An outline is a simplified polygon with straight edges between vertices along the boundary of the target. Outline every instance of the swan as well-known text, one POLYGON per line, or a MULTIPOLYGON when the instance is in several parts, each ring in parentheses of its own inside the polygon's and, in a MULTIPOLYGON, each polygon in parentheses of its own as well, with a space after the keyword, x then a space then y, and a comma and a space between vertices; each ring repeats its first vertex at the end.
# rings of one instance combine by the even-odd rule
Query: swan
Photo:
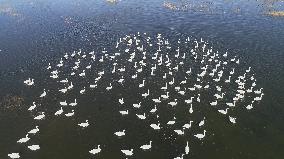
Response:
POLYGON ((48 70, 52 69, 51 68, 51 64, 49 62, 47 69, 48 70))
POLYGON ((166 92, 166 95, 161 95, 161 98, 166 99, 170 98, 169 97, 169 92, 166 92))
POLYGON ((116 132, 113 134, 119 137, 126 135, 125 134, 125 130, 120 131, 116 132))
POLYGON ((34 103, 33 101, 33 105, 28 108, 29 111, 31 111, 35 109, 36 107, 35 101, 34 103))
POLYGON ((160 123, 156 124, 150 124, 150 128, 151 127, 155 130, 160 130, 161 129, 160 124, 160 123))
POLYGON ((218 110, 218 112, 220 112, 222 114, 227 114, 227 112, 229 108, 224 109, 226 110, 218 110))
POLYGON ((184 154, 181 154, 183 155, 173 158, 176 159, 183 159, 184 154))
POLYGON ((141 106, 141 102, 137 103, 139 104, 133 104, 133 107, 136 108, 140 108, 141 106))
POLYGON ((107 87, 106 88, 107 92, 108 91, 112 89, 112 84, 110 83, 111 84, 107 87))
POLYGON ((147 118, 146 117, 145 113, 142 115, 136 114, 136 115, 138 118, 143 120, 147 118))
POLYGON ((60 102, 61 107, 62 106, 67 106, 68 105, 66 101, 66 100, 62 102, 60 102))
POLYGON ((66 113, 65 115, 66 117, 70 117, 74 115, 74 110, 73 111, 72 109, 70 113, 66 113))
POLYGON ((18 140, 17 143, 25 143, 31 139, 27 136, 29 135, 27 133, 25 137, 18 140))
POLYGON ((86 122, 80 123, 78 124, 79 126, 85 128, 89 126, 88 120, 84 121, 86 122))
POLYGON ((185 148, 185 154, 189 154, 189 147, 188 140, 185 148))
POLYGON ((128 113, 128 110, 123 110, 125 111, 120 111, 118 112, 122 115, 128 115, 129 111, 128 113))
POLYGON ((171 125, 175 124, 176 117, 174 117, 173 120, 168 121, 167 124, 167 125, 171 125))
POLYGON ((142 94, 142 97, 147 98, 145 97, 149 96, 150 93, 148 88, 147 92, 142 94))
POLYGON ((157 99, 152 99, 153 102, 157 103, 161 103, 160 97, 157 99))
POLYGON ((31 78, 29 78, 29 79, 24 81, 24 84, 28 85, 31 81, 31 78))
POLYGON ((174 99, 174 101, 167 103, 172 106, 172 107, 177 105, 177 99, 174 99))
POLYGON ((177 135, 184 135, 185 131, 184 133, 184 128, 181 130, 174 130, 175 133, 177 133, 177 135))
POLYGON ((61 79, 60 83, 68 83, 68 79, 67 78, 62 80, 61 79))
POLYGON ((34 79, 30 79, 32 80, 28 82, 30 83, 27 83, 28 86, 30 86, 34 85, 34 79))
POLYGON ((163 90, 167 90, 167 82, 166 85, 163 87, 160 88, 163 90))
POLYGON ((236 123, 236 118, 229 116, 229 121, 234 124, 236 123))
POLYGON ((82 90, 80 90, 80 94, 84 94, 86 90, 84 86, 82 90))
POLYGON ((255 90, 254 93, 257 94, 261 94, 262 93, 262 89, 264 88, 260 88, 260 90, 255 90))
POLYGON ((74 102, 68 104, 71 106, 76 106, 78 104, 76 99, 75 98, 74 102))
POLYGON ((253 104, 252 106, 253 103, 249 104, 251 105, 246 106, 246 109, 249 110, 253 108, 253 104))
POLYGON ((188 123, 187 123, 183 125, 184 130, 185 129, 189 129, 191 126, 193 122, 194 121, 190 121, 189 125, 188 123))
POLYGON ((41 112, 41 114, 33 118, 36 120, 41 120, 45 118, 45 113, 43 112, 41 112))
POLYGON ((74 87, 72 81, 69 86, 66 88, 69 90, 73 88, 74 87))
POLYGON ((121 150, 121 152, 127 156, 132 156, 133 154, 133 149, 129 149, 131 150, 121 150))
POLYGON ((146 144, 139 147, 144 150, 148 150, 151 149, 152 145, 152 141, 151 140, 149 144, 146 144))
POLYGON ((192 103, 189 110, 190 115, 191 114, 193 113, 193 108, 192 103))
POLYGON ((150 113, 155 113, 157 110, 156 104, 154 108, 150 110, 150 113))
POLYGON ((204 130, 203 134, 195 134, 194 136, 199 139, 203 139, 205 136, 206 130, 204 130))
POLYGON ((63 112, 63 110, 61 106, 60 109, 57 111, 56 111, 54 115, 56 115, 57 116, 62 114, 63 112))
POLYGON ((33 151, 39 150, 40 148, 40 146, 38 145, 32 145, 28 146, 29 149, 33 151))
POLYGON ((97 148, 91 150, 88 152, 94 155, 100 153, 101 151, 100 145, 98 145, 97 148))
POLYGON ((203 126, 205 123, 205 116, 204 119, 199 122, 199 127, 203 126))
POLYGON ((145 83, 145 79, 144 81, 143 79, 142 84, 139 84, 139 88, 140 88, 144 87, 145 83))
POLYGON ((68 88, 62 88, 64 89, 60 89, 59 92, 64 93, 66 93, 68 90, 68 88))
POLYGON ((45 88, 43 92, 40 96, 41 98, 46 96, 47 92, 46 94, 45 88))
POLYGON ((19 153, 11 153, 7 155, 12 159, 16 159, 21 157, 20 156, 19 153))
POLYGON ((217 94, 213 95, 218 99, 222 99, 224 95, 224 93, 220 94, 222 95, 217 94))
POLYGON ((230 107, 235 107, 236 101, 232 102, 234 103, 226 103, 226 105, 228 105, 230 107))
POLYGON ((216 106, 217 104, 217 100, 210 103, 211 106, 216 106))
POLYGON ((30 134, 35 134, 40 131, 39 130, 38 126, 37 125, 36 127, 28 132, 30 134))
POLYGON ((124 98, 120 98, 122 99, 119 99, 119 102, 121 105, 124 104, 124 98))
POLYGON ((186 105, 187 104, 191 104, 193 100, 194 97, 190 97, 192 98, 185 100, 186 105))

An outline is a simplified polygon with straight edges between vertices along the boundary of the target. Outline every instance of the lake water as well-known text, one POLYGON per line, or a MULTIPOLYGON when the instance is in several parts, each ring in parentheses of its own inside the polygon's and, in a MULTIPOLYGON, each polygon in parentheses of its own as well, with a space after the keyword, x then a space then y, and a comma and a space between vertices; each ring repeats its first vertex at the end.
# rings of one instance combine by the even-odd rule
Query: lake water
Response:
MULTIPOLYGON (((48 114, 48 119, 35 123, 32 116, 37 115, 26 110, 47 85, 51 90, 58 88, 47 80, 46 66, 50 63, 57 63, 66 52, 71 53, 80 49, 87 52, 94 50, 98 52, 105 48, 111 51, 115 46, 117 40, 126 35, 146 32, 149 36, 155 36, 159 33, 172 41, 187 37, 207 39, 214 48, 223 52, 227 50, 232 57, 238 56, 242 63, 241 70, 251 66, 257 80, 258 87, 263 87, 265 96, 262 101, 249 111, 238 111, 238 122, 234 126, 221 116, 214 115, 210 112, 204 114, 209 115, 206 127, 210 132, 204 141, 192 141, 190 147, 190 155, 183 158, 202 159, 206 158, 243 159, 282 159, 284 146, 284 90, 284 17, 266 15, 271 11, 279 11, 284 10, 284 2, 278 1, 262 1, 242 0, 235 2, 228 0, 206 1, 173 1, 147 0, 143 1, 135 0, 122 0, 115 3, 94 0, 80 1, 73 0, 43 1, 24 0, 20 1, 10 1, 0 0, 0 95, 2 102, 0 110, 0 158, 7 158, 7 154, 13 152, 20 152, 22 158, 58 159, 67 158, 81 159, 86 158, 126 158, 119 149, 135 148, 135 154, 132 158, 175 158, 185 151, 183 138, 177 138, 176 143, 170 140, 163 140, 162 133, 151 133, 144 123, 131 116, 121 121, 119 114, 115 116, 115 103, 116 95, 120 93, 135 102, 135 89, 129 84, 130 93, 117 88, 113 92, 88 94, 80 99, 80 105, 74 118, 59 118, 51 116, 58 109, 54 107, 57 101, 66 98, 54 93, 42 102, 40 109, 48 114), (39 144, 42 148, 36 152, 29 151, 26 144, 17 144, 17 140, 25 136, 26 132, 36 125, 40 125, 40 134, 32 138, 31 144, 39 144), (14 108, 4 109, 8 103, 3 100, 14 96, 21 97, 24 101, 14 108), (153 139, 153 149, 148 152, 138 151, 140 145, 147 142, 153 139), (76 125, 87 118, 96 126, 82 130, 76 125), (113 132, 121 130, 127 126, 129 133, 127 137, 120 139, 114 136, 113 132), (30 77, 35 78, 38 83, 33 89, 24 86, 23 81, 30 77), (87 152, 98 144, 102 145, 102 153, 93 157, 87 152)), ((165 118, 172 119, 172 115, 164 114, 165 118)), ((92 81, 88 79, 79 83, 92 81)), ((154 82, 151 87, 156 87, 154 82)), ((180 110, 175 115, 181 114, 180 110)), ((74 99, 75 95, 69 98, 74 99)))

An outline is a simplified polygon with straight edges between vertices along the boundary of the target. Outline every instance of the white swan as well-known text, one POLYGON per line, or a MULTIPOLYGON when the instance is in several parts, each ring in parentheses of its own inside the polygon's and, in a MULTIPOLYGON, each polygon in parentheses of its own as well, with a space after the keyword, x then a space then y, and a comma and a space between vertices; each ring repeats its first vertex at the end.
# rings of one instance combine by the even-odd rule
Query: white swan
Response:
POLYGON ((39 150, 40 148, 40 146, 38 145, 32 145, 28 146, 29 149, 33 151, 39 150))
POLYGON ((152 145, 152 141, 151 140, 149 144, 146 144, 139 147, 144 150, 148 150, 151 149, 152 145))
POLYGON ((100 145, 98 145, 97 148, 91 150, 88 152, 94 155, 100 153, 101 151, 100 145))
POLYGON ((116 132, 113 134, 119 137, 126 135, 125 134, 125 130, 120 131, 116 132))

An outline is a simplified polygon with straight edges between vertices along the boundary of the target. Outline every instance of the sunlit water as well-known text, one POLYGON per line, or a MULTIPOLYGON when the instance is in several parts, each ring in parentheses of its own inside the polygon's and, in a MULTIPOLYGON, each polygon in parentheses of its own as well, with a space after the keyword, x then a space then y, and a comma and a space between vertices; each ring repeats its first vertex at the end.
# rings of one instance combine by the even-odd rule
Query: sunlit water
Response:
MULTIPOLYGON (((81 100, 80 106, 76 112, 85 115, 75 117, 71 119, 50 118, 40 122, 40 135, 33 138, 33 142, 41 144, 41 149, 37 152, 32 152, 22 145, 15 143, 19 138, 23 137, 27 131, 33 128, 36 122, 32 119, 32 115, 26 110, 46 85, 47 80, 46 67, 48 63, 55 63, 67 52, 82 49, 87 52, 94 50, 99 53, 104 47, 111 51, 118 38, 131 33, 146 32, 153 36, 160 33, 173 41, 189 36, 198 38, 202 37, 209 41, 219 51, 229 50, 231 56, 237 55, 242 60, 243 70, 252 65, 259 86, 264 88, 265 97, 252 111, 242 111, 238 113, 238 121, 236 125, 232 125, 222 116, 211 116, 210 122, 206 123, 206 128, 211 130, 211 134, 202 142, 197 142, 190 147, 192 158, 281 158, 284 140, 283 113, 283 58, 284 26, 283 17, 271 17, 264 14, 267 8, 256 7, 259 3, 255 1, 234 4, 219 2, 214 3, 209 11, 191 10, 181 11, 168 9, 163 6, 163 1, 144 1, 122 1, 115 4, 110 4, 103 1, 70 2, 60 1, 42 2, 24 1, 19 3, 3 2, 7 6, 12 7, 13 11, 2 13, 0 17, 0 74, 1 98, 8 94, 23 96, 25 100, 21 108, 14 110, 0 110, 0 128, 1 132, 0 151, 1 158, 6 158, 7 154, 16 151, 20 152, 23 158, 90 158, 89 150, 99 142, 107 153, 95 157, 102 158, 124 158, 119 150, 124 148, 122 144, 136 146, 151 139, 156 140, 153 150, 149 152, 135 154, 134 158, 172 158, 178 156, 184 148, 184 141, 179 141, 173 146, 161 140, 161 136, 154 134, 145 136, 142 132, 149 129, 140 127, 132 119, 127 123, 119 121, 113 116, 113 99, 116 93, 96 94, 90 94, 81 100), (113 132, 122 127, 126 127, 126 123, 132 130, 130 136, 121 141, 113 136, 113 132), (94 120, 94 128, 82 130, 76 124, 85 120, 86 116, 94 120), (33 90, 23 86, 23 81, 29 77, 37 77, 38 84, 33 90), (241 11, 235 12, 235 8, 239 7, 241 11)), ((42 102, 41 111, 52 113, 57 110, 52 106, 61 96, 53 96, 42 102)), ((281 9, 281 5, 276 5, 277 9, 281 9)), ((128 96, 135 100, 135 96, 128 96)))

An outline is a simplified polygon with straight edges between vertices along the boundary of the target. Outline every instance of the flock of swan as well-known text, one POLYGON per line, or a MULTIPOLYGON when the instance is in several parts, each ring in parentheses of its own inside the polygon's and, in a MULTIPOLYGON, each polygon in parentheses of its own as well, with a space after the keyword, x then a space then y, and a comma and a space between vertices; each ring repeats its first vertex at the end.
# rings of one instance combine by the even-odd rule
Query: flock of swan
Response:
MULTIPOLYGON (((118 106, 118 114, 123 118, 129 114, 134 113, 138 120, 145 121, 145 125, 149 123, 149 131, 160 133, 166 130, 172 130, 173 134, 184 138, 184 152, 173 159, 181 159, 186 155, 190 155, 190 143, 194 138, 201 141, 205 139, 208 134, 205 126, 208 122, 208 118, 203 110, 211 110, 227 118, 227 121, 235 125, 238 121, 237 114, 233 112, 237 107, 246 110, 253 109, 258 102, 262 100, 264 94, 262 88, 256 88, 256 79, 250 66, 246 69, 242 69, 240 59, 235 56, 231 56, 226 52, 219 52, 213 49, 208 42, 202 39, 190 39, 192 38, 179 39, 172 45, 170 39, 165 38, 160 34, 154 37, 150 37, 145 33, 136 33, 138 34, 128 35, 119 39, 114 47, 114 51, 108 51, 104 49, 99 54, 94 51, 86 53, 81 50, 70 53, 66 53, 58 62, 53 64, 49 63, 45 70, 51 75, 47 78, 57 82, 58 86, 56 91, 62 94, 67 94, 76 87, 80 89, 77 98, 67 99, 58 102, 57 109, 53 114, 47 116, 45 112, 36 110, 41 103, 34 102, 26 109, 34 115, 34 120, 41 121, 55 116, 65 118, 71 118, 76 115, 76 110, 80 104, 80 97, 99 89, 105 92, 111 92, 118 84, 122 86, 126 85, 129 80, 137 84, 133 86, 140 92, 138 99, 135 103, 127 104, 127 96, 123 97, 119 96, 116 102, 118 106), (71 79, 89 78, 91 74, 96 76, 83 85, 76 85, 76 81, 71 79), (186 120, 179 120, 180 118, 176 113, 179 109, 185 110, 186 120), (163 109, 168 110, 172 114, 163 114, 159 111, 163 109), (162 115, 172 118, 166 121, 160 119, 162 115), (111 78, 111 82, 106 84, 104 78, 111 78), (192 114, 199 114, 198 118, 192 114)), ((16 143, 24 145, 32 151, 38 151, 41 144, 29 144, 31 139, 40 132, 40 126, 35 125, 34 129, 28 131, 24 138, 20 138, 16 143)), ((140 150, 130 147, 121 148, 121 153, 126 157, 135 156, 135 152, 140 150)), ((155 142, 150 139, 139 147, 141 151, 150 151, 155 142)), ((87 151, 92 155, 97 155, 105 150, 98 144, 94 144, 93 148, 87 151)), ((123 128, 114 132, 113 135, 122 138, 126 138, 128 133, 127 128, 123 128)), ((83 129, 93 126, 89 119, 77 123, 77 126, 83 129)), ((52 93, 50 88, 44 88, 37 98, 47 98, 52 93)), ((32 78, 29 78, 23 82, 28 87, 37 87, 37 81, 32 78)), ((20 158, 20 153, 15 152, 7 155, 11 158, 20 158)))

